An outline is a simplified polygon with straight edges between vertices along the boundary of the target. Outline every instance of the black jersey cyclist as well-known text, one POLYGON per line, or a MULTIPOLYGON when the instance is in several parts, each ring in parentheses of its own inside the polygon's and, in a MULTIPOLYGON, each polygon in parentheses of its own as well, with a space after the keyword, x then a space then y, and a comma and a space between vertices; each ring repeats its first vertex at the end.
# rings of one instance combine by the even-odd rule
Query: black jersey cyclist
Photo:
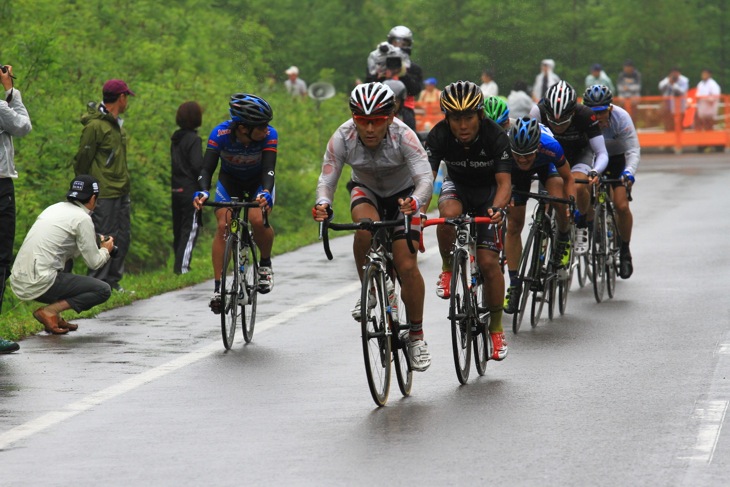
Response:
MULTIPOLYGON (((483 95, 479 87, 474 82, 458 81, 445 87, 441 94, 440 103, 445 119, 436 124, 427 137, 426 148, 434 175, 441 161, 445 162, 446 172, 438 202, 440 217, 455 217, 473 210, 477 216, 491 216, 495 225, 479 225, 477 239, 477 261, 484 278, 490 315, 490 332, 494 345, 494 359, 501 360, 505 358, 508 351, 501 322, 503 313, 504 279, 499 266, 499 251, 496 225, 500 224, 505 214, 505 208, 510 202, 512 158, 507 134, 501 126, 485 117, 483 95)), ((442 261, 442 269, 437 286, 437 296, 446 299, 450 297, 451 263, 451 251, 455 237, 454 227, 447 225, 441 225, 436 229, 442 261)))
MULTIPOLYGON (((583 96, 583 104, 592 110, 597 118, 604 137, 609 157, 607 168, 604 173, 609 179, 623 179, 630 189, 633 185, 640 158, 640 147, 637 133, 633 121, 627 111, 620 107, 612 104, 612 92, 606 85, 593 85, 586 90, 583 96)), ((633 265, 629 245, 632 233, 633 217, 629 205, 628 192, 626 186, 620 183, 612 183, 611 197, 615 206, 617 217, 617 224, 621 240, 619 275, 623 279, 628 279, 633 272, 633 265)))
MULTIPOLYGON (((418 215, 427 208, 433 189, 433 179, 426 154, 415 132, 399 119, 394 118, 395 96, 390 88, 379 82, 356 85, 350 96, 351 118, 339 127, 328 142, 318 183, 313 216, 316 221, 323 221, 332 215, 332 200, 344 166, 348 165, 352 168, 351 181, 347 184, 350 191, 350 211, 353 222, 364 220, 402 220, 405 214, 418 215)), ((418 242, 420 237, 420 221, 415 217, 410 235, 405 234, 405 225, 395 227, 393 237, 393 259, 402 283, 401 296, 406 307, 409 329, 402 337, 407 341, 412 369, 424 372, 432 362, 423 333, 424 281, 417 264, 417 255, 410 252, 406 238, 418 242)), ((372 237, 370 232, 364 230, 355 232, 353 251, 357 271, 361 280, 372 237)), ((359 298, 352 312, 353 318, 359 321, 361 316, 361 302, 359 298)))
MULTIPOLYGON (((274 205, 274 179, 277 152, 278 134, 269 123, 273 118, 273 109, 264 99, 252 94, 239 93, 231 96, 229 103, 230 120, 224 121, 213 129, 208 140, 199 181, 201 190, 195 196, 193 203, 196 209, 202 208, 203 202, 209 198, 212 177, 220 159, 221 167, 215 193, 215 202, 228 202, 233 197, 257 202, 270 213, 274 205)), ((262 213, 258 212, 249 212, 249 219, 253 228, 254 239, 260 252, 260 262, 258 280, 258 292, 264 294, 270 292, 274 285, 271 257, 274 235, 273 228, 264 226, 262 213)), ((212 247, 212 261, 214 270, 215 288, 209 305, 215 314, 221 313, 220 284, 225 246, 225 230, 230 218, 229 211, 221 208, 216 210, 217 228, 212 247)))
MULTIPOLYGON (((520 191, 530 191, 533 175, 537 175, 540 182, 551 196, 566 199, 577 196, 574 179, 562 148, 545 127, 533 118, 525 117, 517 120, 509 132, 509 140, 514 160, 512 175, 513 188, 520 191)), ((505 240, 505 246, 510 282, 505 300, 504 307, 506 313, 514 313, 521 294, 521 285, 518 275, 518 269, 522 248, 521 232, 524 226, 526 205, 527 199, 523 196, 514 194, 513 205, 509 211, 507 233, 505 240)), ((558 235, 558 247, 555 255, 560 271, 566 270, 570 260, 570 222, 567 207, 561 204, 555 204, 558 235)))
MULTIPOLYGON (((591 109, 576 102, 577 96, 573 87, 565 81, 561 81, 548 89, 544 98, 530 111, 530 117, 546 124, 562 147, 575 178, 589 179, 593 185, 598 182, 598 174, 602 174, 608 163, 608 155, 604 139, 596 117, 591 109)), ((588 224, 587 217, 590 207, 590 193, 587 185, 577 185, 577 205, 578 213, 575 220, 577 229, 573 244, 577 255, 585 253, 588 249, 588 224)))

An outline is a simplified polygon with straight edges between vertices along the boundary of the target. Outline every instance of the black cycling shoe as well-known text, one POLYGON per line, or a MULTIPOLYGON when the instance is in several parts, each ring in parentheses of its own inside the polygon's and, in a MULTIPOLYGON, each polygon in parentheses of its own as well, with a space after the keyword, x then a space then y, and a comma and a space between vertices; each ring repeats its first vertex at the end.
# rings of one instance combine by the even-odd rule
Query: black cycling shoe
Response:
POLYGON ((623 279, 628 279, 632 275, 633 271, 632 258, 629 250, 623 251, 623 249, 620 253, 619 276, 623 279))
POLYGON ((209 301, 209 306, 214 314, 220 314, 221 312, 221 298, 220 293, 216 292, 211 298, 210 303, 209 301))

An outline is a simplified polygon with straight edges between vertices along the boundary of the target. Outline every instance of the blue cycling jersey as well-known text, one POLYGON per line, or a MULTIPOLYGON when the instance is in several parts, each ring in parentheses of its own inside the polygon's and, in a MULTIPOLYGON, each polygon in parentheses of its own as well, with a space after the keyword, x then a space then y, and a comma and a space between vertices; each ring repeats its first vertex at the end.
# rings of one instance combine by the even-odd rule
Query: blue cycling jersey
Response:
POLYGON ((555 172, 557 168, 561 167, 567 163, 562 147, 558 141, 553 137, 549 130, 541 124, 541 133, 540 142, 535 160, 531 168, 526 171, 522 171, 513 161, 513 173, 518 172, 528 172, 533 173, 542 167, 546 166, 550 167, 550 172, 555 172))
POLYGON ((261 142, 253 142, 247 145, 242 144, 231 133, 232 120, 228 120, 220 124, 213 129, 208 140, 207 149, 218 153, 221 163, 221 171, 243 181, 260 180, 262 165, 262 152, 267 151, 277 152, 278 134, 275 128, 269 125, 266 137, 261 142))

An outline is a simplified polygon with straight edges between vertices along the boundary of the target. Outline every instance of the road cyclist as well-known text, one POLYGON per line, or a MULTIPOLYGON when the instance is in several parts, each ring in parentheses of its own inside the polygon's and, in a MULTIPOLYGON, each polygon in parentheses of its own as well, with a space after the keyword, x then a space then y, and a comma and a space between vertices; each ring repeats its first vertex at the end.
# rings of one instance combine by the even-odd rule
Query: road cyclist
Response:
MULTIPOLYGON (((365 219, 375 221, 401 219, 407 214, 417 216, 428 207, 433 189, 433 178, 426 153, 415 132, 394 116, 395 96, 390 88, 379 82, 359 84, 352 90, 349 101, 352 117, 338 128, 328 142, 318 183, 313 218, 320 222, 333 216, 332 204, 335 191, 344 166, 348 165, 352 167, 351 180, 347 185, 350 195, 350 210, 352 221, 357 223, 365 219)), ((401 298, 406 308, 409 331, 405 332, 408 339, 408 354, 413 370, 424 371, 430 366, 431 360, 423 330, 424 284, 417 262, 417 253, 411 253, 406 238, 418 244, 420 237, 420 219, 414 216, 411 234, 405 234, 405 225, 394 228, 392 250, 396 269, 401 281, 401 298)), ((353 252, 357 271, 361 282, 368 251, 371 247, 372 233, 367 230, 357 230, 354 237, 353 252)), ((352 310, 352 316, 357 321, 361 320, 361 298, 352 310)))
POLYGON ((630 198, 630 191, 635 181, 635 176, 640 160, 640 148, 638 136, 633 121, 627 111, 620 107, 612 104, 613 98, 611 90, 603 85, 592 85, 585 90, 582 103, 591 109, 598 120, 605 142, 609 157, 607 167, 603 174, 610 179, 619 179, 624 181, 611 183, 612 188, 611 195, 616 213, 618 230, 621 238, 619 276, 623 279, 627 279, 633 274, 633 265, 629 245, 632 233, 633 219, 629 204, 630 198))
MULTIPOLYGON (((215 192, 215 202, 230 202, 233 197, 243 201, 257 201, 269 214, 274 206, 275 193, 274 188, 278 138, 277 130, 269 124, 273 118, 273 110, 267 101, 253 94, 236 93, 229 99, 229 111, 231 118, 221 123, 212 130, 208 140, 199 181, 201 190, 194 194, 193 206, 199 211, 209 196, 212 177, 220 159, 221 167, 215 192)), ((265 294, 270 292, 274 284, 271 257, 274 235, 273 228, 264 224, 263 212, 251 212, 249 216, 255 241, 260 253, 258 272, 258 293, 265 294)), ((221 314, 220 283, 226 242, 225 237, 230 220, 230 209, 219 207, 216 211, 217 227, 212 248, 212 260, 214 272, 214 292, 209 305, 214 314, 221 314)))
MULTIPOLYGON (((458 81, 445 86, 440 99, 440 106, 445 118, 433 127, 426 140, 428 159, 435 176, 440 164, 444 160, 447 175, 444 179, 438 201, 439 218, 452 218, 469 213, 477 217, 491 217, 492 225, 479 225, 477 232, 477 262, 483 275, 486 292, 486 302, 490 315, 489 330, 494 350, 492 359, 503 360, 508 352, 502 325, 504 290, 504 279, 500 267, 500 250, 497 240, 497 226, 502 223, 506 213, 504 209, 510 202, 512 158, 507 134, 501 126, 485 116, 483 95, 479 86, 469 81, 458 81)), ((442 270, 437 285, 437 295, 443 299, 449 299, 452 276, 452 249, 456 233, 455 226, 440 224, 437 228, 437 238, 442 261, 442 270)))
MULTIPOLYGON (((511 177, 513 189, 523 192, 529 192, 534 175, 551 197, 568 199, 576 197, 576 185, 567 160, 561 146, 543 125, 533 118, 525 117, 517 120, 509 132, 509 141, 514 161, 511 177)), ((523 249, 521 235, 524 226, 527 198, 517 194, 512 195, 513 202, 509 209, 505 246, 510 282, 504 304, 505 313, 512 314, 516 312, 523 287, 518 275, 518 267, 523 249)), ((567 270, 570 263, 571 255, 570 226, 569 209, 563 204, 553 203, 557 225, 557 251, 554 253, 556 268, 567 270)))
POLYGON ((490 96, 484 99, 484 108, 486 117, 496 122, 507 132, 516 120, 509 118, 510 112, 507 103, 503 98, 496 96, 490 96))
MULTIPOLYGON (((590 184, 598 184, 598 175, 606 169, 608 162, 608 154, 603 136, 595 114, 591 109, 581 104, 577 104, 577 96, 575 90, 570 84, 563 80, 550 87, 543 98, 530 112, 530 117, 545 123, 561 146, 568 161, 575 179, 588 179, 590 184)), ((584 255, 588 250, 590 195, 588 185, 578 185, 576 189, 576 202, 578 211, 575 217, 576 230, 573 244, 576 257, 584 255)))

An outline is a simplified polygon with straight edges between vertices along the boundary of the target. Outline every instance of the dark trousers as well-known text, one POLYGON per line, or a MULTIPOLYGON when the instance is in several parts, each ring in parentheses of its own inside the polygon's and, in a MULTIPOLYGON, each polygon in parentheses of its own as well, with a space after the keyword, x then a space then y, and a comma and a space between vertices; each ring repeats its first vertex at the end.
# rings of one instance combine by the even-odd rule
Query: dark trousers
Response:
POLYGON ((114 238, 114 244, 118 249, 118 253, 99 269, 89 271, 87 275, 108 283, 112 289, 119 288, 119 281, 123 278, 124 268, 124 261, 128 252, 131 240, 131 204, 129 194, 118 198, 109 198, 99 199, 92 215, 92 219, 97 233, 114 238))
POLYGON ((180 189, 180 191, 173 190, 172 197, 173 241, 173 246, 175 258, 174 263, 174 272, 177 274, 183 274, 189 272, 192 253, 197 240, 199 224, 195 216, 196 211, 192 205, 194 190, 189 191, 180 189))
POLYGON ((14 194, 14 184, 12 178, 0 178, 0 313, 2 310, 2 305, 7 278, 9 277, 13 258, 13 249, 16 226, 15 199, 14 194))
POLYGON ((111 289, 110 285, 98 279, 91 277, 62 272, 59 272, 54 283, 48 291, 35 300, 47 304, 51 304, 65 299, 76 312, 80 312, 107 301, 111 295, 111 289))

